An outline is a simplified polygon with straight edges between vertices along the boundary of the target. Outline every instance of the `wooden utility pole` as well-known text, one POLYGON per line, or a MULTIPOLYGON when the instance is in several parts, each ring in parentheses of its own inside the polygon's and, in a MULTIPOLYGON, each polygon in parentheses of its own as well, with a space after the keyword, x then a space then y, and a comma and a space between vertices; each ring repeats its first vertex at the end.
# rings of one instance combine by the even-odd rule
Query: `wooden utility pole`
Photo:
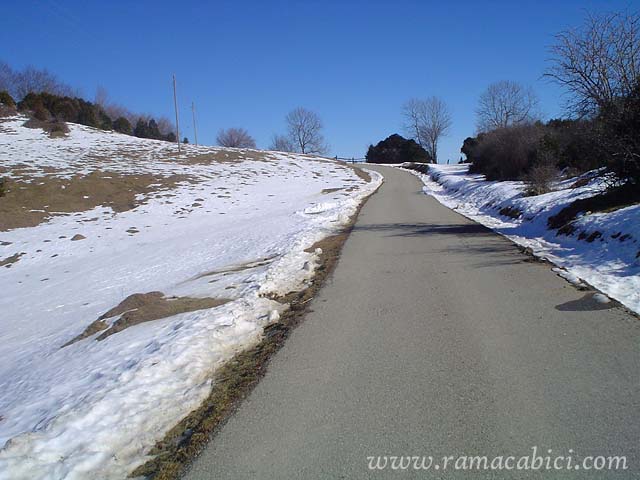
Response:
POLYGON ((180 153, 181 149, 180 139, 179 126, 179 118, 177 101, 176 84, 176 78, 174 73, 173 78, 173 84, 174 100, 174 104, 176 120, 176 139, 178 147, 178 150, 180 153))
POLYGON ((195 110, 195 105, 193 101, 192 104, 192 110, 193 124, 195 141, 195 145, 198 146, 197 131, 196 121, 195 110))

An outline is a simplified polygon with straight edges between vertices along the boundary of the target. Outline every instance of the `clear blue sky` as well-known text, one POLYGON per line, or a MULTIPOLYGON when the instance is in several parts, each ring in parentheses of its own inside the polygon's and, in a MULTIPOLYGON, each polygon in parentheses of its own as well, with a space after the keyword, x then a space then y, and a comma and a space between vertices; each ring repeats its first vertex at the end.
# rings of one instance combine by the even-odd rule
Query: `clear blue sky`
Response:
POLYGON ((284 115, 298 105, 315 110, 323 119, 332 154, 362 157, 368 145, 402 129, 401 104, 410 97, 441 96, 453 112, 453 129, 441 145, 440 160, 457 160, 462 139, 474 133, 474 110, 479 94, 493 81, 509 78, 535 87, 546 118, 562 114, 560 89, 541 77, 555 32, 581 23, 586 11, 606 11, 639 7, 639 1, 495 1, 489 2, 401 1, 389 2, 367 1, 280 2, 258 1, 101 1, 10 0, 2 3, 1 59, 18 69, 30 64, 48 69, 92 99, 97 85, 104 85, 113 100, 133 110, 172 117, 171 74, 177 74, 184 134, 194 137, 188 107, 196 101, 200 143, 213 144, 220 127, 245 126, 263 148, 268 146, 272 134, 284 131, 284 115))

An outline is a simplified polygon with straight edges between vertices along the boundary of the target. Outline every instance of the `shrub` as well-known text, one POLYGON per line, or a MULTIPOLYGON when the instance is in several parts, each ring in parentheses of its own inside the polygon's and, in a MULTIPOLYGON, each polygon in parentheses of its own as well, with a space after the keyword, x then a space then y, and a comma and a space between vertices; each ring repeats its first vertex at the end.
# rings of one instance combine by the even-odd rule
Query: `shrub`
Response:
POLYGON ((7 91, 0 91, 0 104, 12 108, 16 106, 16 104, 14 100, 11 96, 7 91))
POLYGON ((569 169, 576 173, 581 173, 601 167, 606 164, 606 156, 602 148, 597 127, 593 121, 587 120, 555 119, 549 121, 546 126, 542 148, 548 152, 553 153, 556 159, 556 164, 559 169, 569 169))
POLYGON ((123 117, 119 117, 112 123, 113 130, 117 131, 117 132, 130 135, 132 132, 132 127, 130 123, 127 119, 123 117))
POLYGON ((527 184, 526 194, 530 196, 534 196, 547 193, 551 191, 553 183, 559 176, 557 168, 554 164, 549 162, 550 163, 540 163, 531 167, 527 174, 525 174, 524 179, 527 184))
POLYGON ((49 123, 43 127, 45 131, 49 133, 49 136, 54 138, 59 137, 64 137, 69 131, 68 125, 63 121, 59 120, 55 120, 49 123))
POLYGON ((256 148, 256 143, 247 130, 243 128, 235 127, 224 129, 219 131, 216 139, 218 144, 223 147, 238 148, 256 148))
POLYGON ((369 163, 384 163, 395 164, 408 162, 421 163, 429 163, 432 161, 431 157, 421 146, 411 139, 406 139, 397 134, 393 134, 377 144, 376 146, 370 145, 366 155, 366 161, 369 163))
POLYGON ((51 117, 64 122, 71 122, 105 130, 115 130, 122 133, 133 134, 139 137, 175 141, 175 136, 172 132, 164 136, 159 124, 153 119, 139 118, 133 131, 129 120, 122 116, 118 117, 115 122, 101 106, 76 97, 62 96, 43 92, 39 93, 29 93, 18 104, 18 110, 23 111, 31 111, 36 119, 43 121, 47 120, 51 117))
POLYGON ((112 130, 113 128, 113 124, 111 118, 100 108, 97 113, 98 113, 98 128, 105 130, 112 130))
POLYGON ((63 137, 70 131, 67 125, 64 121, 58 119, 48 120, 43 120, 39 119, 34 116, 24 123, 24 126, 30 128, 39 128, 48 133, 50 137, 54 138, 63 137))
POLYGON ((53 112, 52 112, 55 117, 65 121, 74 122, 78 120, 79 109, 77 103, 70 98, 64 98, 54 106, 53 112))
POLYGON ((140 118, 136 121, 136 125, 133 131, 133 135, 137 137, 144 138, 148 138, 149 134, 148 132, 149 132, 148 124, 144 119, 140 118))
POLYGON ((36 104, 35 109, 34 107, 33 114, 34 118, 41 121, 45 121, 49 119, 50 115, 50 114, 46 108, 41 104, 36 104))
POLYGON ((551 120, 547 124, 537 123, 524 126, 510 127, 495 130, 465 139, 461 150, 471 164, 470 171, 476 173, 482 173, 492 180, 509 180, 522 179, 532 181, 528 176, 531 170, 538 166, 535 177, 554 174, 554 170, 562 170, 577 174, 605 166, 609 156, 603 147, 602 130, 594 120, 551 120))
POLYGON ((515 180, 523 177, 529 170, 536 160, 537 152, 542 136, 542 131, 537 124, 514 126, 499 129, 479 135, 475 142, 469 139, 465 140, 463 151, 471 162, 470 172, 485 174, 488 180, 515 180))
POLYGON ((150 119, 148 125, 148 138, 157 139, 163 139, 163 136, 160 131, 157 123, 154 119, 150 119))
POLYGON ((0 178, 0 197, 2 197, 6 196, 7 190, 7 186, 6 179, 4 178, 0 178))

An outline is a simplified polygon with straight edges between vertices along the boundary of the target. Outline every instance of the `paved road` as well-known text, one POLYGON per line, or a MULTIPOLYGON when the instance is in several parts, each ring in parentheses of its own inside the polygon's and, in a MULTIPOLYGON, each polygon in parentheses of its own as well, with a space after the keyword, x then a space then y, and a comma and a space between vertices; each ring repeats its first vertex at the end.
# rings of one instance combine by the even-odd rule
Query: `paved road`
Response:
POLYGON ((552 273, 547 265, 531 262, 509 242, 421 194, 421 185, 412 174, 377 166, 385 176, 385 183, 363 208, 333 276, 314 301, 313 310, 274 359, 265 378, 194 463, 186 479, 523 478, 640 478, 640 320, 616 308, 606 309, 552 273), (589 474, 585 471, 474 473, 433 468, 445 456, 476 455, 528 455, 534 445, 541 454, 572 456, 578 464, 585 455, 627 455, 627 472, 589 474), (396 470, 368 471, 368 455, 437 456, 431 471, 396 470))

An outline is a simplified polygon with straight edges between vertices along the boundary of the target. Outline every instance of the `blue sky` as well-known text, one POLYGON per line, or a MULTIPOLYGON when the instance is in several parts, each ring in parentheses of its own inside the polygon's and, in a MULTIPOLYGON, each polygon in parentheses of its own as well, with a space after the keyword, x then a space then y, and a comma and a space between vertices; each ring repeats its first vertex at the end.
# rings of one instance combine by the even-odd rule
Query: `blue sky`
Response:
POLYGON ((3 4, 0 43, 4 46, 0 58, 18 69, 30 64, 48 69, 92 99, 98 84, 106 87, 112 100, 136 111, 173 117, 171 74, 177 74, 183 133, 193 139, 189 107, 194 100, 198 111, 198 134, 200 143, 213 144, 218 129, 237 125, 248 129, 260 147, 268 147, 272 134, 284 131, 284 115, 299 105, 316 111, 323 120, 332 155, 361 157, 368 145, 402 129, 401 105, 409 98, 435 95, 445 99, 453 114, 453 128, 440 147, 440 161, 457 160, 463 139, 474 133, 474 112, 478 97, 489 83, 508 78, 532 86, 538 93, 545 118, 562 115, 562 91, 542 77, 554 33, 581 23, 587 11, 608 11, 640 7, 639 2, 596 1, 476 2, 415 1, 233 2, 98 1, 11 0, 3 4))

